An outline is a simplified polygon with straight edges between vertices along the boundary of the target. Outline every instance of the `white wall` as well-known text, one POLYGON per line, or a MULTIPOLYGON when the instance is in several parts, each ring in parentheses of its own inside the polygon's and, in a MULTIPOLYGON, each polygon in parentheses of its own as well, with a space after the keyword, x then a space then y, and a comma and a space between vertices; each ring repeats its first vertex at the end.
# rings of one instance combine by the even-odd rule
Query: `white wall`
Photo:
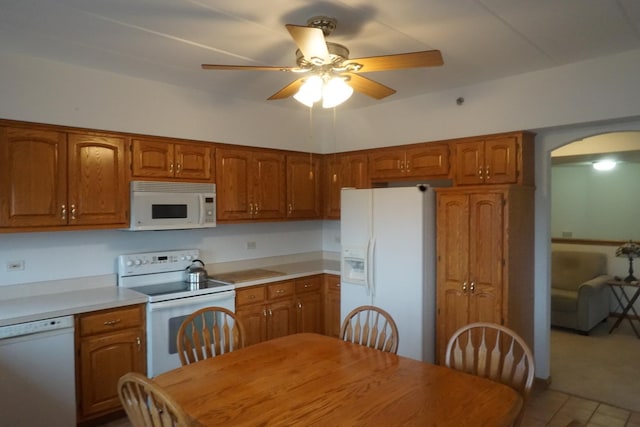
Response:
MULTIPOLYGON (((198 230, 128 232, 115 230, 2 234, 0 240, 0 285, 6 285, 116 273, 116 257, 121 254, 149 251, 198 248, 201 252, 201 257, 206 264, 321 251, 339 251, 339 243, 335 243, 335 225, 328 225, 325 240, 322 221, 297 221, 284 223, 261 223, 241 225, 220 225, 214 229, 198 230), (6 272, 4 267, 8 261, 25 261, 25 270, 6 272), (248 241, 256 242, 256 248, 251 250, 245 249, 248 241)), ((339 226, 336 233, 339 237, 339 226)))
POLYGON ((607 171, 597 171, 589 164, 559 164, 553 166, 551 174, 553 182, 552 191, 551 233, 553 237, 562 237, 582 239, 625 241, 629 240, 640 241, 640 229, 636 226, 640 215, 640 163, 618 163, 614 169, 607 171))

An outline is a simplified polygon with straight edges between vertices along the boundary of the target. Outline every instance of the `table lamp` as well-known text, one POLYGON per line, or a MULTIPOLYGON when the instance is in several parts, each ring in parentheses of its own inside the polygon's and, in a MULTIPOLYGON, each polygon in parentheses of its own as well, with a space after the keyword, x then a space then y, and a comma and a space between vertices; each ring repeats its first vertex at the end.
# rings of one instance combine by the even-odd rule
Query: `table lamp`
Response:
POLYGON ((635 243, 630 240, 630 241, 619 247, 616 251, 616 257, 625 257, 629 259, 629 275, 623 280, 626 282, 632 282, 637 280, 633 275, 633 259, 639 257, 640 257, 640 245, 635 243))

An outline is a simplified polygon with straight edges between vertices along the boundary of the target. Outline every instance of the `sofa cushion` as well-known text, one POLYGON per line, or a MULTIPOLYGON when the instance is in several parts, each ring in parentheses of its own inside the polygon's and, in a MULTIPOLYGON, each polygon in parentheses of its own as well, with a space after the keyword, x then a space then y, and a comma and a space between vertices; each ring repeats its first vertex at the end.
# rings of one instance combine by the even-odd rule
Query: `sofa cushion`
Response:
POLYGON ((573 312, 577 312, 578 302, 578 292, 551 288, 551 311, 573 312))
POLYGON ((593 252, 567 251, 552 251, 551 278, 551 287, 555 289, 560 289, 573 291, 577 291, 578 287, 584 282, 597 276, 607 274, 607 259, 605 254, 593 252))

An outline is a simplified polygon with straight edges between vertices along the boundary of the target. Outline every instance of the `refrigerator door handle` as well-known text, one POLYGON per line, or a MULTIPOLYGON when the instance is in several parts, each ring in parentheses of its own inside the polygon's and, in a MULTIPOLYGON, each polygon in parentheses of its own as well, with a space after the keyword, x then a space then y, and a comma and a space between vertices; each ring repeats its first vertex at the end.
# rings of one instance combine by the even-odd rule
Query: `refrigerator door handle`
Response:
POLYGON ((373 263, 375 252, 375 246, 376 242, 375 238, 371 238, 368 244, 367 259, 367 277, 368 275, 367 284, 367 295, 374 296, 375 294, 375 288, 374 263, 373 263))

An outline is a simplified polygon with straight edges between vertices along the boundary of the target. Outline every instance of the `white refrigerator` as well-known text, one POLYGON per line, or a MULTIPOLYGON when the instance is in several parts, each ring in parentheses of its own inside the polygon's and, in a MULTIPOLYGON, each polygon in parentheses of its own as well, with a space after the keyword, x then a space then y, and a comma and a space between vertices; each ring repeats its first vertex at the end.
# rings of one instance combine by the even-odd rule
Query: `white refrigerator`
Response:
POLYGON ((408 187, 367 189, 343 189, 341 193, 341 319, 354 308, 361 305, 372 305, 380 307, 390 313, 397 325, 399 333, 398 355, 433 363, 435 356, 435 301, 436 297, 435 246, 435 195, 433 189, 424 185, 408 187))

